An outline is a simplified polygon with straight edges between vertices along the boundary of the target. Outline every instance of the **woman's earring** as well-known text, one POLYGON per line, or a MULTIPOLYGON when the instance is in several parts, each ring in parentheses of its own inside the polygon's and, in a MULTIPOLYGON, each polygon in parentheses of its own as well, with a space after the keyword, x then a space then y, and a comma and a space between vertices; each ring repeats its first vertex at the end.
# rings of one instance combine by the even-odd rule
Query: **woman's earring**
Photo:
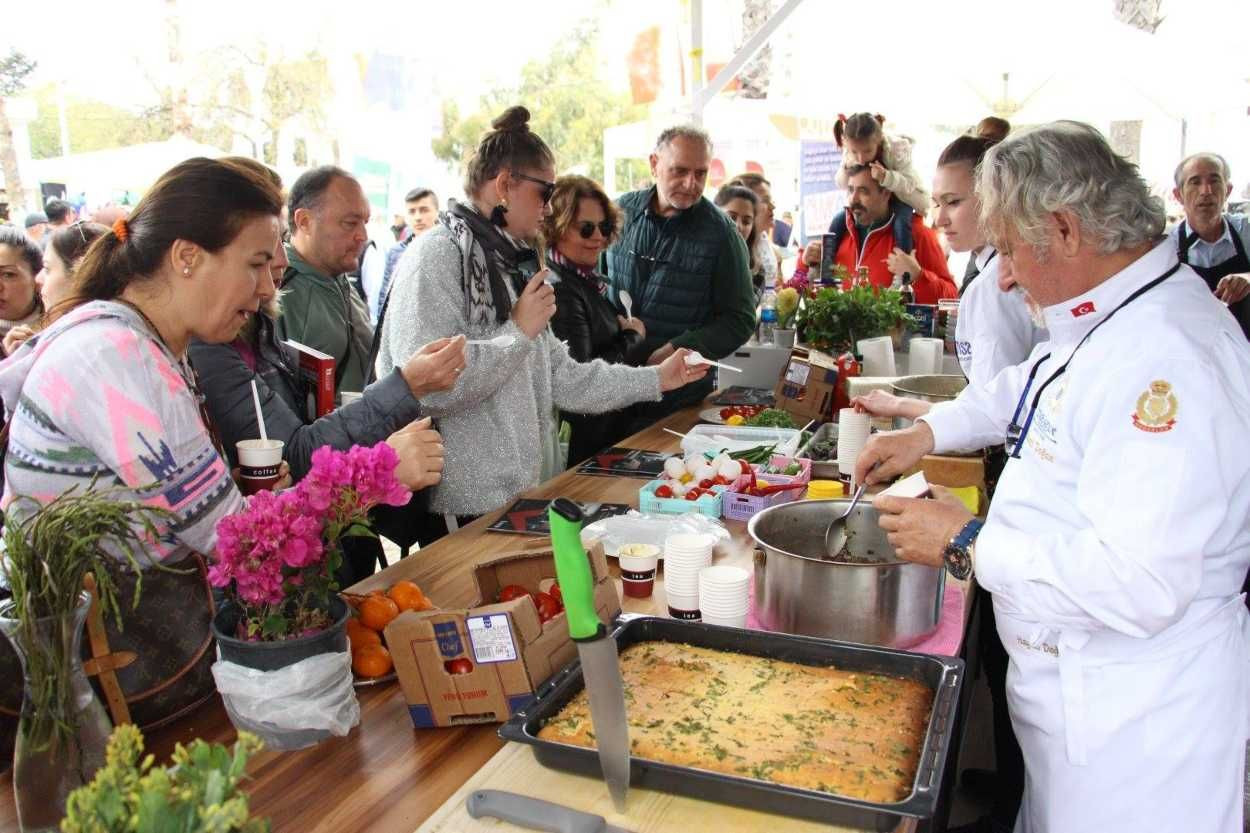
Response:
POLYGON ((183 272, 184 276, 189 276, 191 271, 189 267, 184 267, 184 268, 183 272))
POLYGON ((494 207, 491 212, 490 219, 493 224, 500 228, 505 228, 507 224, 506 217, 507 210, 506 199, 502 203, 494 207))

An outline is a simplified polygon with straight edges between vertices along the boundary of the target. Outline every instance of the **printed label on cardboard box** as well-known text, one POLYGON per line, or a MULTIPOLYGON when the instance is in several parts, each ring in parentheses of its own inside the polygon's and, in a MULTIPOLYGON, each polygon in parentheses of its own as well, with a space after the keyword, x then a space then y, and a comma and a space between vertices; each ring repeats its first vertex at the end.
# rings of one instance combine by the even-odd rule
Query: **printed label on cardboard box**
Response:
POLYGON ((513 661, 519 656, 506 613, 486 615, 466 617, 466 623, 475 660, 480 664, 513 661))
POLYGON ((795 385, 802 386, 806 385, 810 374, 810 365, 804 362, 791 361, 788 366, 785 376, 785 380, 790 383, 795 385))
POLYGON ((453 659, 462 655, 464 650, 455 622, 442 622, 432 624, 435 633, 440 652, 444 658, 453 659))

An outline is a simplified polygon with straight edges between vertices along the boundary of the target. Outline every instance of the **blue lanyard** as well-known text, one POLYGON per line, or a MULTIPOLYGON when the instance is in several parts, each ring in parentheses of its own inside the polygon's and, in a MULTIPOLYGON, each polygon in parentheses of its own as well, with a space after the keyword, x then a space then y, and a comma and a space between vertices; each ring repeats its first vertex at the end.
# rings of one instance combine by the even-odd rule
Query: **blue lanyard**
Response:
POLYGON ((1076 353, 1097 330, 1123 308, 1160 284, 1179 270, 1181 264, 1178 262, 1163 274, 1138 289, 1112 310, 1081 339, 1066 360, 1038 389, 1032 400, 1022 427, 1018 422, 1040 366, 1050 358, 1052 354, 1048 353, 1039 359, 1031 368, 1026 383, 1006 432, 1006 444, 1009 450, 1009 456, 1018 459, 1043 393, 1050 384, 1065 373, 1076 353))

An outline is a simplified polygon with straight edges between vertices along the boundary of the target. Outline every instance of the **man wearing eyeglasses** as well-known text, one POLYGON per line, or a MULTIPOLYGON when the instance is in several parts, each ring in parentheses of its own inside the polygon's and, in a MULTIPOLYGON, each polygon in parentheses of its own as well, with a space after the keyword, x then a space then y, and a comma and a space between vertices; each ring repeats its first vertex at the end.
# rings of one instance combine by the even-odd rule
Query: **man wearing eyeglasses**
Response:
POLYGON ((1244 760, 1250 697, 1250 619, 1238 593, 1250 562, 1250 457, 1243 445, 1250 432, 1250 348, 1233 318, 1163 234, 1165 214, 1132 164, 1116 155, 1093 127, 1059 122, 1013 135, 987 153, 979 174, 983 221, 1013 277, 1044 314, 1051 337, 1024 362, 934 408, 913 427, 872 439, 856 463, 857 478, 883 482, 911 468, 928 452, 979 448, 1006 439, 1010 457, 984 524, 940 493, 935 501, 878 497, 882 525, 899 557, 977 579, 992 594, 997 629, 1012 660, 1006 686, 1012 719, 1025 759, 1026 787, 1015 829, 1024 833, 1241 830, 1244 760))
MULTIPOLYGON (((624 218, 621 237, 604 255, 610 297, 619 304, 619 292, 625 290, 633 300, 633 314, 645 324, 644 355, 650 355, 647 364, 659 364, 681 346, 695 350, 712 359, 724 358, 747 341, 755 328, 754 296, 745 245, 731 221, 703 195, 712 153, 711 141, 705 132, 693 126, 668 128, 660 136, 650 160, 654 186, 625 194, 617 200, 624 218)), ((681 408, 700 402, 713 388, 710 374, 704 381, 665 394, 662 402, 635 405, 631 428, 639 429, 681 408)))

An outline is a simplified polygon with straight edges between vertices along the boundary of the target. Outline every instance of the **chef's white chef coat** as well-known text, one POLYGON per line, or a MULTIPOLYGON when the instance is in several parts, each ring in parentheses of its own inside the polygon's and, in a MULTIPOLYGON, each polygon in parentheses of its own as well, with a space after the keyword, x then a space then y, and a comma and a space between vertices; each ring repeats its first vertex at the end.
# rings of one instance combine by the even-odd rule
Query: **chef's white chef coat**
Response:
MULTIPOLYGON (((1012 660, 1007 682, 1012 721, 1026 761, 1026 788, 1016 831, 1023 833, 1179 831, 1241 831, 1245 741, 1250 720, 1250 626, 1238 593, 1250 563, 1250 348, 1235 321, 1195 272, 1182 265, 1172 276, 1121 309, 1075 353, 1065 373, 1046 388, 1018 454, 1006 467, 975 549, 976 579, 993 594, 997 627, 1012 660)), ((1132 293, 1177 264, 1175 245, 1167 240, 1089 293, 1045 310, 1050 337, 1025 363, 1004 370, 987 385, 971 385, 953 402, 936 405, 926 417, 939 451, 979 449, 1003 440, 1032 366, 1041 361, 1017 423, 1024 425, 1033 396, 1088 332, 1132 293)))
POLYGON ((1017 292, 1003 292, 998 285, 1000 259, 993 247, 986 246, 974 255, 979 273, 960 298, 955 340, 956 354, 962 370, 971 384, 987 384, 1000 370, 1024 361, 1035 346, 1047 339, 1046 331, 1033 323, 1023 297, 1017 292))

